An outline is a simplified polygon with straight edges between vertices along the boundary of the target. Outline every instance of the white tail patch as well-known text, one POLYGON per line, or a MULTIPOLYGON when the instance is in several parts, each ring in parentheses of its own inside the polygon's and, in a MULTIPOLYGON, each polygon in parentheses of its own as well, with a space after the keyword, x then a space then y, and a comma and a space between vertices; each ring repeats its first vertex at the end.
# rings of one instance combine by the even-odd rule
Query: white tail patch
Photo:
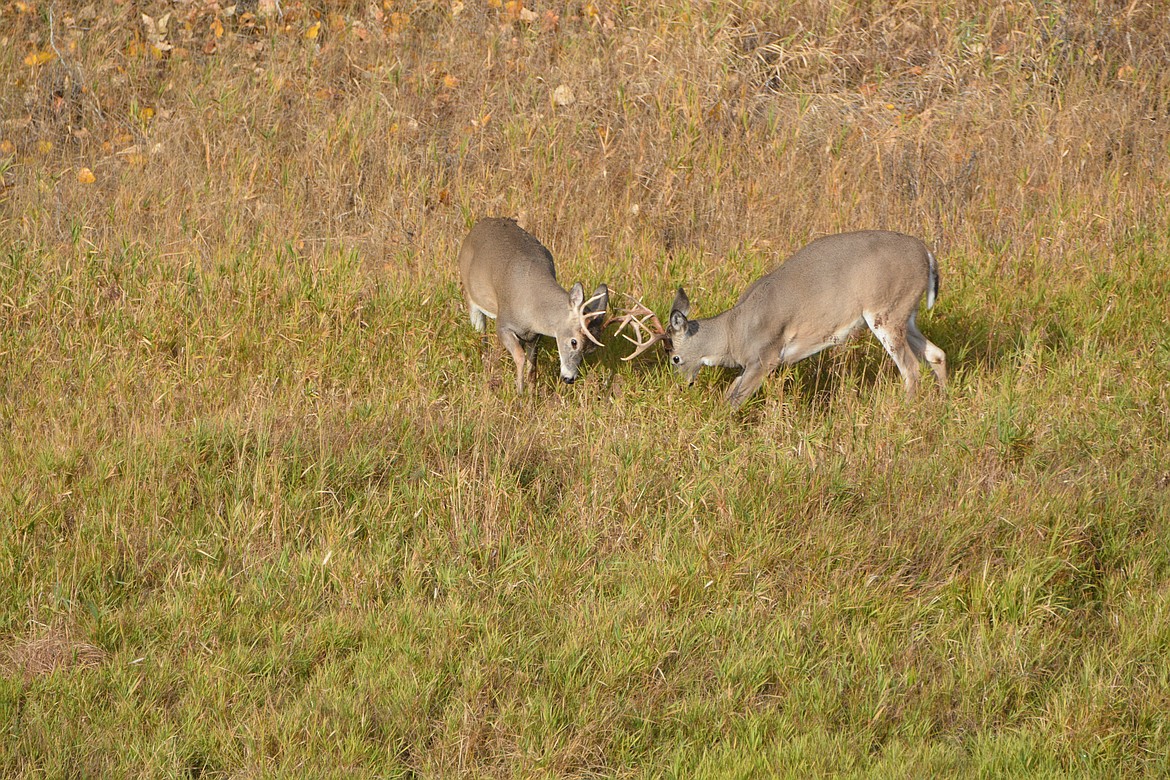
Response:
POLYGON ((937 263, 933 253, 927 250, 928 262, 928 282, 926 300, 926 305, 927 309, 932 309, 936 300, 939 288, 939 278, 938 274, 937 263))

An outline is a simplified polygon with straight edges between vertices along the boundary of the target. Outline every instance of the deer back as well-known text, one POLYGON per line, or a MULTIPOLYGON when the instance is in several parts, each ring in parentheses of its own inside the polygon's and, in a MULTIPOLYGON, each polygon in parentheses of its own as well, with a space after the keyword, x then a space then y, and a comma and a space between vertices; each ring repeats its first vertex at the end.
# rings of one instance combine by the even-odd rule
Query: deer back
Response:
POLYGON ((861 324, 864 313, 904 320, 916 309, 930 282, 930 254, 924 244, 916 238, 888 231, 865 231, 821 237, 804 247, 777 268, 747 288, 732 311, 731 338, 735 351, 748 353, 765 348, 778 338, 827 342, 861 324))
POLYGON ((523 327, 531 328, 552 318, 557 311, 569 312, 568 294, 557 282, 554 262, 550 252, 533 236, 518 226, 513 219, 489 218, 477 222, 464 241, 460 254, 460 270, 464 287, 475 304, 496 317, 523 327))

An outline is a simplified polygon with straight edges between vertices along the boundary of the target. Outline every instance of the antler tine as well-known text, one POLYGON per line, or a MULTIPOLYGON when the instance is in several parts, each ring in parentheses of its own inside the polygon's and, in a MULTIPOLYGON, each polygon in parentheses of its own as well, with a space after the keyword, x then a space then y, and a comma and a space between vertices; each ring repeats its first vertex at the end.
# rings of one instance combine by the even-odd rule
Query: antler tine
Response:
POLYGON ((607 326, 612 322, 621 322, 615 334, 619 334, 636 346, 635 352, 621 360, 629 361, 646 351, 652 346, 667 336, 665 329, 654 312, 637 299, 627 294, 617 293, 632 302, 632 305, 623 310, 619 315, 610 317, 606 322, 607 326), (628 325, 633 332, 633 336, 621 333, 628 325))
POLYGON ((606 297, 606 293, 597 293, 581 304, 579 312, 580 323, 584 334, 591 342, 600 347, 604 346, 598 339, 594 337, 589 327, 590 321, 607 313, 606 309, 592 312, 586 312, 585 310, 589 305, 606 297))
POLYGON ((667 333, 657 333, 651 338, 644 342, 639 343, 635 351, 626 357, 622 358, 623 361, 630 361, 642 354, 660 341, 667 337, 667 333))
POLYGON ((642 343, 642 334, 645 330, 650 336, 656 332, 647 325, 647 319, 653 316, 652 312, 643 313, 635 311, 623 318, 621 326, 615 331, 615 335, 621 334, 626 340, 639 345, 642 343), (620 332, 629 326, 634 333, 633 338, 620 332))

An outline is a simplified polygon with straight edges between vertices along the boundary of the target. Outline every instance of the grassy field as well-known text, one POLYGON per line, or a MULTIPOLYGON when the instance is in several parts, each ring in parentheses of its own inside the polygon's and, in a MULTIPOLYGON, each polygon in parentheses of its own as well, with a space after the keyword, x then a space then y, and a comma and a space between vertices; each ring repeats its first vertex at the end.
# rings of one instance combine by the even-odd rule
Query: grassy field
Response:
POLYGON ((1170 38, 1159 2, 1107 0, 833 2, 805 0, 505 3, 396 0, 381 3, 2 0, 0 18, 0 769, 2 777, 759 777, 763 776, 1156 777, 1170 772, 1170 262, 1170 38), (621 342, 590 358, 575 386, 559 384, 548 348, 529 394, 514 394, 510 358, 467 323, 454 258, 476 218, 519 214, 556 256, 562 283, 604 281, 663 312, 682 283, 701 316, 727 308, 749 282, 817 235, 879 227, 920 235, 940 257, 941 298, 919 324, 949 355, 952 388, 907 402, 892 364, 871 337, 779 372, 737 413, 720 400, 731 375, 709 369, 688 389, 658 355, 623 364, 621 342))

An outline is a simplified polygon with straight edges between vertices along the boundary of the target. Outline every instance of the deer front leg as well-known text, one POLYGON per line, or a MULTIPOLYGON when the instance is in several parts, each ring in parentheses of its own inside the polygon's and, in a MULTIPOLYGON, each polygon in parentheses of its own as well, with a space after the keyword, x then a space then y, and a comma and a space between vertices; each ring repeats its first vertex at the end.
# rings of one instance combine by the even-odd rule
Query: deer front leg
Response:
POLYGON ((754 362, 745 368, 744 372, 734 380, 727 390, 725 397, 727 402, 734 408, 738 408, 750 397, 756 392, 769 373, 769 368, 761 362, 754 362))
POLYGON ((517 394, 522 394, 524 387, 524 378, 526 363, 526 355, 525 350, 516 334, 508 328, 498 329, 500 341, 512 357, 515 363, 516 373, 515 385, 517 394))

